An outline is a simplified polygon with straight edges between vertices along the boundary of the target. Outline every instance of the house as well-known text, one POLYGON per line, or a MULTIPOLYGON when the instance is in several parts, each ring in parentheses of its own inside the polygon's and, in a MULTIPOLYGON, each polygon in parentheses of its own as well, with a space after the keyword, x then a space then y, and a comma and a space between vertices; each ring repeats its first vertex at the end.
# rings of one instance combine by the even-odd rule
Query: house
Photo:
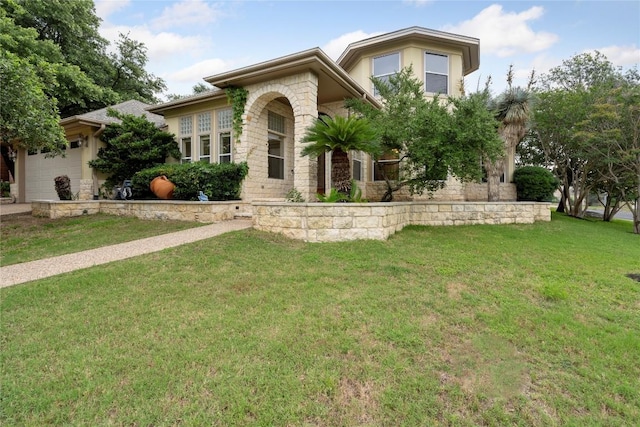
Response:
MULTIPOLYGON (((432 97, 439 93, 454 96, 461 95, 461 79, 479 68, 479 39, 418 27, 412 27, 351 43, 337 61, 332 60, 319 47, 204 78, 214 90, 150 107, 145 111, 155 118, 163 118, 168 131, 176 135, 182 154, 180 162, 248 162, 249 173, 243 184, 242 199, 246 202, 257 200, 282 200, 291 189, 297 189, 306 200, 314 200, 317 193, 330 190, 330 155, 322 155, 318 159, 300 156, 304 145, 300 141, 308 128, 319 115, 347 115, 343 100, 354 97, 365 99, 376 107, 381 107, 381 101, 376 97, 370 76, 384 78, 411 64, 415 75, 424 83, 425 97, 432 97), (242 132, 234 132, 234 112, 227 96, 241 87, 247 97, 242 116, 242 132)), ((80 186, 80 198, 93 198, 102 180, 86 165, 97 153, 100 131, 106 123, 104 112, 93 112, 62 120, 72 147, 68 149, 68 160, 59 160, 60 164, 49 163, 41 154, 26 155, 26 163, 18 169, 26 171, 19 191, 24 201, 53 196, 53 176, 65 172, 80 186)), ((385 188, 377 167, 384 167, 384 161, 377 165, 364 152, 349 153, 353 178, 361 189, 364 197, 372 201, 380 200, 385 188)), ((486 184, 463 184, 449 177, 446 187, 432 195, 435 200, 478 201, 487 199, 486 184)), ((505 183, 500 193, 507 200, 515 200, 515 185, 505 183)), ((395 200, 424 199, 429 195, 413 197, 405 192, 396 195, 395 200)), ((514 160, 509 158, 507 177, 512 173, 514 160)))
MULTIPOLYGON (((314 200, 316 193, 330 190, 330 155, 323 155, 316 159, 300 156, 304 145, 300 141, 315 118, 321 115, 347 115, 343 100, 352 97, 364 98, 377 107, 381 106, 370 79, 371 75, 384 78, 411 64, 415 73, 424 83, 426 97, 438 94, 461 95, 461 79, 479 68, 479 39, 417 27, 411 27, 350 44, 337 61, 332 60, 319 47, 205 78, 216 90, 152 107, 148 111, 164 116, 169 132, 176 134, 182 153, 182 162, 201 161, 211 162, 248 161, 249 173, 243 185, 242 200, 282 199, 294 187, 307 200, 314 200), (241 135, 233 133, 233 112, 226 93, 233 88, 243 88, 247 94, 241 135)), ((351 152, 350 157, 352 176, 370 201, 380 200, 386 186, 370 157, 362 152, 351 152)), ((446 187, 433 195, 436 200, 487 200, 487 190, 484 184, 463 184, 450 178, 446 187)), ((515 187, 511 184, 503 184, 502 195, 515 201, 515 187)), ((396 199, 418 199, 430 196, 411 197, 407 192, 397 195, 396 199)))
MULTIPOLYGON (((64 155, 49 157, 47 150, 28 151, 23 149, 18 150, 15 163, 15 170, 16 182, 12 191, 16 197, 17 201, 22 203, 37 200, 59 200, 54 185, 54 177, 64 174, 70 176, 72 193, 77 193, 80 200, 90 200, 99 196, 100 192, 100 187, 106 178, 87 165, 89 161, 96 158, 98 150, 101 146, 100 135, 107 125, 120 120, 107 115, 107 107, 83 114, 62 119, 60 123, 64 129, 66 137, 69 143, 64 151, 64 155)), ((143 115, 159 127, 164 127, 164 117, 146 111, 151 105, 135 100, 129 100, 108 108, 127 114, 143 115)))

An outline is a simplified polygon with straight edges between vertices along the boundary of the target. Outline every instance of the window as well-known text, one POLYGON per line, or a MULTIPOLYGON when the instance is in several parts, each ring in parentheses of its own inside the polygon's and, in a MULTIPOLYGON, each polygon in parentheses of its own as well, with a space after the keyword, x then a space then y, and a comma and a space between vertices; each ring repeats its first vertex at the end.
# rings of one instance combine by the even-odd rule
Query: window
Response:
POLYGON ((270 111, 269 110, 268 115, 268 178, 284 179, 284 151, 285 129, 285 122, 284 117, 270 111))
POLYGON ((219 163, 231 163, 231 132, 221 132, 217 135, 219 135, 219 139, 218 144, 219 144, 218 151, 218 155, 219 163))
POLYGON ((429 53, 425 53, 425 91, 429 93, 448 94, 448 56, 439 54, 429 53))
POLYGON ((181 117, 180 122, 180 149, 182 154, 181 163, 190 163, 192 160, 192 143, 193 123, 192 116, 186 117, 181 117))
POLYGON ((207 163, 210 163, 211 159, 211 114, 212 113, 208 112, 197 114, 198 131, 199 139, 199 161, 207 163))
POLYGON ((392 180, 399 180, 399 156, 397 152, 391 151, 383 154, 377 162, 374 162, 373 172, 374 178, 373 176, 374 181, 380 181, 385 180, 385 178, 392 180))
POLYGON ((357 181, 362 181, 362 151, 352 151, 352 178, 357 181))
POLYGON ((232 160, 232 139, 231 135, 232 119, 232 109, 227 109, 218 112, 218 163, 230 163, 232 160))
POLYGON ((199 161, 206 163, 210 163, 211 155, 211 138, 208 134, 206 135, 202 135, 198 138, 200 138, 200 148, 199 161))
MULTIPOLYGON (((389 54, 373 58, 373 76, 385 82, 388 82, 390 77, 400 71, 400 54, 396 52, 396 53, 389 54)), ((379 95, 374 86, 374 95, 377 96, 379 95)))

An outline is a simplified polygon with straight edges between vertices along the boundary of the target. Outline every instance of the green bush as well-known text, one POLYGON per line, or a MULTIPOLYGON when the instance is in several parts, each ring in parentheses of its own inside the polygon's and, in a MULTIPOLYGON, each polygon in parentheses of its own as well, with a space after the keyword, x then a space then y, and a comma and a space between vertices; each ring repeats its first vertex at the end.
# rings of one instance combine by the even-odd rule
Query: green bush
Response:
POLYGON ((533 201, 540 202, 553 200, 553 193, 558 188, 559 182, 553 174, 545 168, 536 166, 525 166, 515 170, 514 175, 514 180, 517 190, 517 199, 520 201, 533 201))
POLYGON ((173 197, 178 200, 198 200, 199 191, 203 192, 212 201, 235 200, 239 199, 241 184, 248 172, 247 162, 237 163, 208 164, 196 162, 198 163, 174 164, 166 164, 142 170, 134 175, 132 181, 133 197, 139 199, 155 198, 149 187, 150 183, 155 177, 164 175, 176 185, 173 197))
POLYGON ((10 194, 10 183, 7 181, 0 181, 0 196, 3 197, 8 197, 10 194))

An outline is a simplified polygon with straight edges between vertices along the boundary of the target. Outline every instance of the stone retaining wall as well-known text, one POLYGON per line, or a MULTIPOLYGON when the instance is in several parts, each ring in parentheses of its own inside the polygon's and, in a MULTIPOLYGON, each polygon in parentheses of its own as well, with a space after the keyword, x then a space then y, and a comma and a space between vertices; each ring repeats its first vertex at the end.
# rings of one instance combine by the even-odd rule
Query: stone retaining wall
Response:
POLYGON ((148 200, 144 201, 128 201, 97 200, 93 201, 32 201, 32 215, 51 218, 59 218, 101 213, 123 216, 129 216, 144 219, 193 221, 207 223, 230 220, 239 215, 248 215, 250 207, 245 203, 239 201, 211 202, 165 201, 148 200))
POLYGON ((538 221, 551 221, 550 203, 518 202, 409 202, 346 204, 261 202, 253 202, 253 225, 256 229, 271 232, 280 233, 290 238, 312 242, 325 242, 364 239, 384 240, 407 225, 429 225, 434 226, 488 224, 529 224, 538 221))

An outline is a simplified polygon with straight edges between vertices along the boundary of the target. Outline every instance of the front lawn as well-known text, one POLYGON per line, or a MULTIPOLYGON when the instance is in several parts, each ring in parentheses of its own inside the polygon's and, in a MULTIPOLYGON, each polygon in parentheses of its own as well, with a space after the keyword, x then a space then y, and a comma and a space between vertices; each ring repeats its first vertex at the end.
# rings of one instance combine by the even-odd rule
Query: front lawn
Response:
POLYGON ((131 217, 121 217, 110 215, 100 214, 68 218, 54 219, 34 217, 29 213, 4 216, 0 223, 0 237, 1 241, 0 264, 3 266, 72 253, 108 245, 116 244, 204 225, 200 223, 181 221, 155 221, 143 220, 131 217))
POLYGON ((554 214, 552 222, 529 225, 444 227, 409 227, 386 241, 307 244, 248 229, 148 255, 0 290, 2 361, 1 423, 5 425, 189 425, 345 426, 362 425, 530 425, 640 425, 640 283, 625 275, 640 272, 640 236, 631 234, 631 223, 578 220, 554 214))

